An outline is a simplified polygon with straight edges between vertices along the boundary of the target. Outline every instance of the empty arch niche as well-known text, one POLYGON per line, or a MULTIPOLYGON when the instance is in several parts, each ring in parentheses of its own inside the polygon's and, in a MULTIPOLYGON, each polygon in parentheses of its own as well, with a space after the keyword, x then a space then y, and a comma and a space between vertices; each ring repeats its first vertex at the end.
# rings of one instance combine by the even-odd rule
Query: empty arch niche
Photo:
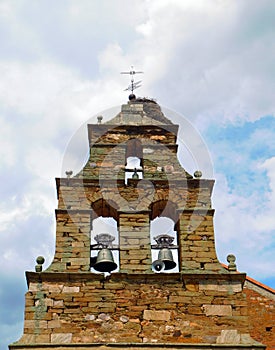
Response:
POLYGON ((93 209, 93 219, 94 219, 101 216, 104 217, 110 217, 116 219, 114 220, 118 220, 118 214, 117 212, 118 208, 118 204, 116 203, 112 200, 106 200, 102 198, 100 198, 91 204, 91 208, 93 209))

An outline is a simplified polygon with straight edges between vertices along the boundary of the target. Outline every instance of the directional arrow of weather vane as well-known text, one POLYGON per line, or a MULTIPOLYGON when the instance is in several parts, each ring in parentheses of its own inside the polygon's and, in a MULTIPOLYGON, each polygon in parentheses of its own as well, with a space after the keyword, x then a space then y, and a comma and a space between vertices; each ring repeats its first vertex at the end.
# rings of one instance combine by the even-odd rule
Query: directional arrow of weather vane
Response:
POLYGON ((132 90, 131 91, 132 95, 133 93, 133 91, 138 88, 141 87, 141 82, 143 81, 140 81, 134 82, 134 75, 136 74, 140 74, 144 72, 140 71, 135 71, 133 66, 131 66, 131 70, 128 72, 121 72, 121 74, 129 74, 131 77, 131 83, 124 91, 132 90))

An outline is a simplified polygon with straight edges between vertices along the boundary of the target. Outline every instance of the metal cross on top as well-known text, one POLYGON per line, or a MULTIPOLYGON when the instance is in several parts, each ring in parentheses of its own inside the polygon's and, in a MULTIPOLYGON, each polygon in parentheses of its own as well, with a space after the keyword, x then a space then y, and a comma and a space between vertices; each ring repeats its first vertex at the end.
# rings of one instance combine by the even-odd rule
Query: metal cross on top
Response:
POLYGON ((140 71, 135 71, 133 66, 131 66, 131 70, 128 72, 121 72, 121 74, 129 74, 131 77, 131 84, 123 91, 131 90, 132 95, 133 93, 133 91, 141 86, 142 85, 140 85, 142 81, 134 82, 134 75, 136 74, 140 74, 144 72, 140 71))

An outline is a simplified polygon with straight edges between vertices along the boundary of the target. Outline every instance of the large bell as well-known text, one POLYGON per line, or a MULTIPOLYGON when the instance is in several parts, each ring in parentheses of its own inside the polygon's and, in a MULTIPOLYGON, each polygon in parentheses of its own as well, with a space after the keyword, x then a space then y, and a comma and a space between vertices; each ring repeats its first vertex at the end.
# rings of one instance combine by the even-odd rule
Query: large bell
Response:
POLYGON ((98 253, 97 257, 96 262, 93 267, 96 271, 103 272, 110 272, 116 269, 117 268, 117 264, 114 261, 112 251, 106 248, 102 248, 98 253))
POLYGON ((168 270, 172 269, 176 267, 176 264, 173 259, 172 251, 168 248, 163 248, 159 251, 158 256, 158 260, 154 261, 153 264, 153 268, 154 268, 158 271, 160 271, 161 270, 163 266, 162 267, 161 261, 164 265, 164 270, 168 270))

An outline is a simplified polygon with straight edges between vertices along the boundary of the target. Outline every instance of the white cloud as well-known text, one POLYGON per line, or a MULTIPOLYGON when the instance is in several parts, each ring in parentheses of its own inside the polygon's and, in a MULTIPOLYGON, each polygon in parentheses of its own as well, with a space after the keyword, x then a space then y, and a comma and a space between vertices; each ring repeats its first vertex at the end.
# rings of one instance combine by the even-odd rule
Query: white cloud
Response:
POLYGON ((15 160, 15 140, 13 140, 12 135, 12 126, 5 120, 0 117, 0 128, 1 132, 0 145, 0 169, 5 167, 7 166, 9 167, 13 165, 15 160))
POLYGON ((22 118, 33 118, 44 113, 47 108, 52 105, 56 98, 66 91, 73 89, 82 83, 71 71, 67 69, 52 63, 42 62, 33 63, 19 62, 2 62, 0 64, 0 72, 1 76, 0 87, 0 102, 3 107, 14 110, 18 113, 22 114, 22 118))
POLYGON ((266 1, 260 5, 253 0, 253 6, 257 9, 247 11, 245 22, 241 21, 248 6, 231 1, 211 1, 201 3, 186 1, 153 1, 147 2, 147 18, 135 28, 143 36, 132 44, 132 51, 125 53, 118 42, 115 47, 110 47, 101 53, 100 60, 105 61, 108 65, 117 67, 117 62, 124 62, 126 58, 145 71, 143 91, 155 91, 160 100, 165 104, 174 108, 181 108, 182 112, 190 117, 200 117, 200 123, 228 121, 233 122, 238 121, 240 117, 249 120, 255 120, 266 114, 274 112, 274 100, 271 95, 274 90, 274 82, 269 72, 274 70, 274 58, 275 52, 271 48, 273 30, 270 17, 265 18, 269 25, 261 24, 265 12, 272 11, 274 5, 266 1), (256 26, 260 28, 257 35, 253 35, 253 31, 256 26), (172 97, 169 91, 173 91, 172 97))
POLYGON ((260 169, 264 169, 266 171, 269 182, 269 193, 265 196, 267 196, 267 202, 269 206, 269 209, 265 216, 264 220, 261 223, 261 227, 262 225, 264 226, 266 230, 274 229, 275 227, 275 220, 274 216, 275 206, 275 157, 270 157, 272 158, 267 159, 261 164, 259 166, 260 169))
POLYGON ((274 192, 272 182, 270 183, 272 191, 269 200, 266 200, 264 194, 261 198, 255 191, 248 197, 242 196, 235 191, 230 190, 224 174, 214 174, 217 184, 215 188, 213 199, 213 205, 216 210, 215 219, 216 244, 220 261, 226 262, 226 256, 230 253, 235 254, 242 270, 244 270, 250 275, 260 279, 267 276, 272 276, 274 267, 274 254, 270 253, 274 242, 275 219, 273 214, 274 210, 274 192))
POLYGON ((25 195, 23 199, 16 198, 10 203, 4 201, 0 208, 0 219, 1 223, 0 234, 1 243, 0 250, 0 257, 1 271, 8 272, 18 276, 24 273, 24 270, 33 270, 35 265, 35 260, 38 255, 45 255, 48 265, 51 260, 53 255, 54 245, 54 216, 53 209, 55 205, 54 191, 45 193, 45 189, 41 187, 35 191, 25 195))
POLYGON ((48 181, 53 178, 58 174, 57 170, 59 167, 62 160, 62 155, 59 150, 51 146, 45 147, 39 146, 41 147, 31 149, 26 156, 26 163, 27 167, 37 179, 41 179, 43 181, 48 181))

